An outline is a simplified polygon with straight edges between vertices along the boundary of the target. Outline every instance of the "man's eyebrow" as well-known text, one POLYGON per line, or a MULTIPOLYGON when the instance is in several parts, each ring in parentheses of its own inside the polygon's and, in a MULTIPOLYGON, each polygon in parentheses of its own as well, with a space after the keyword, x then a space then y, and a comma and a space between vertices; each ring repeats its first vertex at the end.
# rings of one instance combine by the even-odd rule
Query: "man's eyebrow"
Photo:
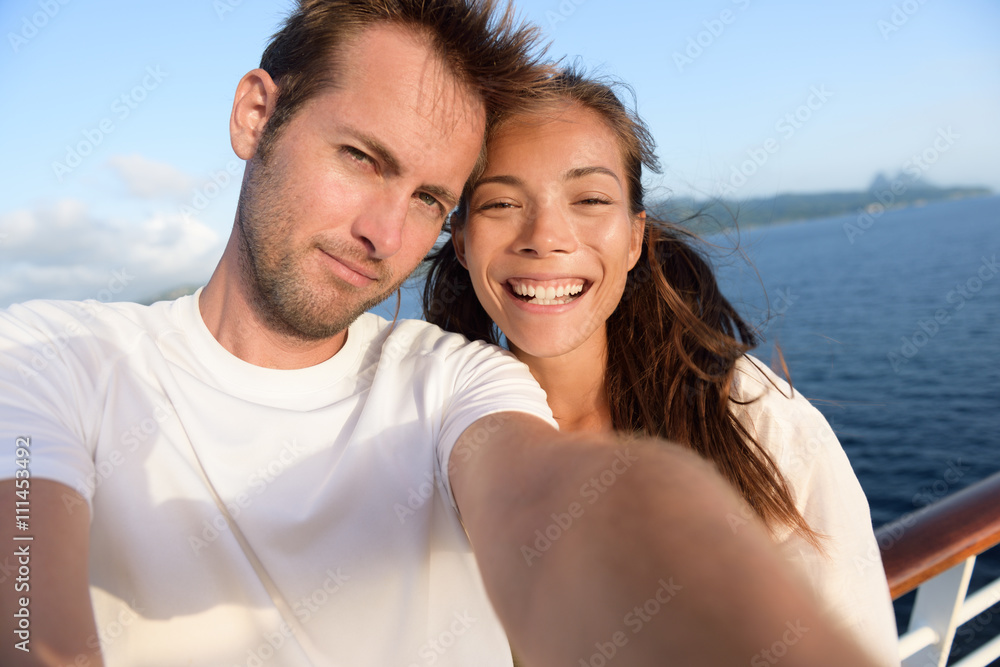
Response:
POLYGON ((584 177, 593 174, 602 174, 610 176, 616 180, 621 186, 621 182, 617 174, 608 168, 600 166, 591 166, 585 167, 575 168, 568 171, 563 175, 563 180, 570 180, 584 177))
MULTIPOLYGON (((402 170, 399 161, 392 152, 377 139, 366 133, 348 126, 347 132, 363 145, 364 149, 373 154, 383 165, 384 171, 391 175, 398 175, 402 170)), ((420 189, 440 200, 447 211, 457 207, 459 196, 446 187, 434 185, 422 185, 420 189)))
POLYGON ((363 149, 375 155, 384 166, 384 170, 392 174, 398 174, 401 170, 399 162, 393 153, 383 144, 379 140, 368 134, 353 128, 347 127, 346 131, 358 141, 363 144, 363 149))
POLYGON ((420 189, 428 194, 432 195, 440 201, 445 209, 445 213, 455 208, 458 204, 459 197, 448 188, 442 186, 428 185, 423 185, 420 189))

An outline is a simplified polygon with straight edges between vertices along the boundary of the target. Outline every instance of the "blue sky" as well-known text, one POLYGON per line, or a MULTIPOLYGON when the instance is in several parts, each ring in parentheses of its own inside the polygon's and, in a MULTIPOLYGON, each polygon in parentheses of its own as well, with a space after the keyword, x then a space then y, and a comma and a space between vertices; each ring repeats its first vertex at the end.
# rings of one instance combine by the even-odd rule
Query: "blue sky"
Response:
MULTIPOLYGON (((651 125, 665 170, 654 182, 656 194, 721 194, 744 198, 791 192, 861 189, 880 171, 893 175, 919 157, 922 176, 939 185, 974 184, 1000 189, 1000 4, 994 0, 793 2, 718 0, 710 2, 639 2, 632 0, 524 0, 516 5, 551 37, 551 55, 576 57, 591 70, 618 77, 635 87, 640 113, 651 125)), ((102 0, 5 0, 0 6, 0 79, 5 83, 0 162, 0 306, 34 297, 143 299, 176 285, 206 281, 229 235, 242 167, 229 146, 228 117, 236 81, 259 62, 260 52, 292 3, 245 0, 176 0, 170 3, 102 0)))

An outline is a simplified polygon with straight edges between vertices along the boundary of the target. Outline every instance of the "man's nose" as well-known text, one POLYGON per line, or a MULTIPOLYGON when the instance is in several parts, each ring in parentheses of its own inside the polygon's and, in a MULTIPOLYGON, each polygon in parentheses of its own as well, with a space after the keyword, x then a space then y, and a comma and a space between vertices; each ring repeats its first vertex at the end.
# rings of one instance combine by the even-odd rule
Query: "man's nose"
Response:
POLYGON ((385 259, 391 257, 401 249, 403 241, 403 232, 410 206, 410 197, 392 193, 378 192, 360 205, 365 209, 359 212, 352 227, 352 234, 365 245, 370 257, 377 259, 385 259))

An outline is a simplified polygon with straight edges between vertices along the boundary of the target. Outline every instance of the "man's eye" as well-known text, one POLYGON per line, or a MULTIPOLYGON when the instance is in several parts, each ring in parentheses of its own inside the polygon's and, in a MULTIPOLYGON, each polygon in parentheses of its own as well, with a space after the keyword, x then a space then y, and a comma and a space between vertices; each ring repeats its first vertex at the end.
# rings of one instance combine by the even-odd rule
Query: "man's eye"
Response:
POLYGON ((440 204, 437 199, 431 195, 427 193, 418 193, 418 196, 421 202, 428 206, 436 207, 440 204))
POLYGON ((343 150, 353 159, 360 162, 372 165, 373 161, 371 157, 362 151, 350 146, 345 146, 343 150))

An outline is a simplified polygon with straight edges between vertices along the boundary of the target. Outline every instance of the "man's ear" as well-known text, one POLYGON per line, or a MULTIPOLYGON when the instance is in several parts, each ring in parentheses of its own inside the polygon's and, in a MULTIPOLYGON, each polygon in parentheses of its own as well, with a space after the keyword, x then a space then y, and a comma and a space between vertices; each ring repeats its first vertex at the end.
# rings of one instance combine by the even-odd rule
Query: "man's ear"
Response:
POLYGON ((258 68, 247 73, 240 81, 236 90, 230 122, 231 144, 236 154, 243 160, 250 160, 255 154, 264 129, 273 112, 278 95, 278 88, 267 72, 258 68))
POLYGON ((468 267, 465 258, 465 247, 464 226, 458 225, 460 226, 453 225, 451 232, 451 240, 458 260, 463 267, 468 271, 468 267))
POLYGON ((629 271, 633 268, 637 262, 641 254, 646 224, 646 211, 641 211, 632 222, 632 226, 629 253, 629 271))

